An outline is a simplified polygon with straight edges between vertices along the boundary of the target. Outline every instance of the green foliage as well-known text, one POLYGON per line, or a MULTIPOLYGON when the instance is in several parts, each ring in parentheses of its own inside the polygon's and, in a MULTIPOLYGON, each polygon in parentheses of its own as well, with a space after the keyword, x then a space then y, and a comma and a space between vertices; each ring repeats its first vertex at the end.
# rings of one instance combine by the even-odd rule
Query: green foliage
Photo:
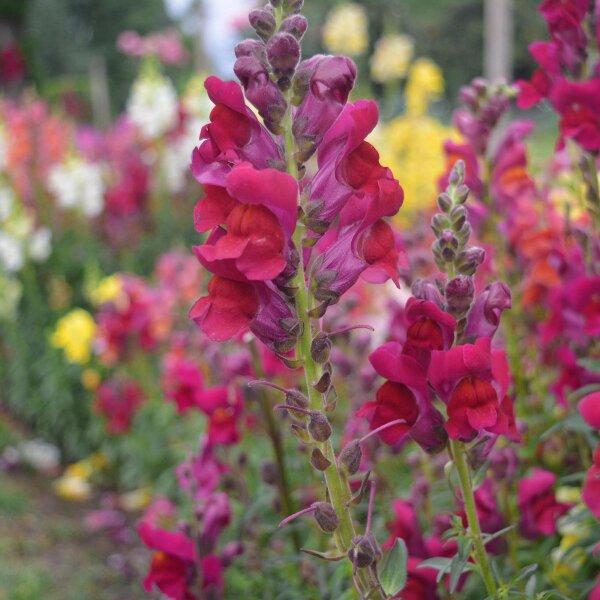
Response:
POLYGON ((408 553, 405 541, 401 538, 397 538, 393 546, 386 555, 383 561, 379 574, 382 587, 386 594, 395 595, 401 591, 406 586, 408 553))

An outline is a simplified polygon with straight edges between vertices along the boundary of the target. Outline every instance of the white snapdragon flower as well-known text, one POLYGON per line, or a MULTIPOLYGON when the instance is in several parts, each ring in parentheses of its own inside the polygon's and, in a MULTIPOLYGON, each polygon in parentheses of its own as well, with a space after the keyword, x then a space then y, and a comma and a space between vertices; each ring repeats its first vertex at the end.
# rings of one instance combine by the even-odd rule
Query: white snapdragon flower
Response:
POLYGON ((52 249, 51 241, 52 239, 52 235, 51 231, 48 227, 44 226, 34 231, 29 238, 29 255, 34 262, 42 262, 46 261, 50 254, 52 249))
POLYGON ((169 192, 174 193, 181 192, 185 184, 193 150, 198 144, 198 136, 201 129, 205 122, 198 119, 189 119, 183 134, 166 147, 162 157, 162 161, 161 168, 164 179, 169 192))
POLYGON ((0 268, 8 273, 14 273, 19 271, 23 267, 25 260, 24 244, 21 239, 15 235, 4 231, 0 231, 0 268))
POLYGON ((87 162, 78 158, 74 158, 60 164, 53 165, 50 170, 47 181, 48 188, 57 200, 59 206, 63 208, 80 210, 84 215, 91 218, 99 215, 102 211, 104 204, 104 186, 101 167, 97 164, 87 162))
POLYGON ((162 74, 153 73, 140 76, 133 85, 132 91, 127 103, 127 114, 132 123, 137 126, 142 136, 146 139, 153 139, 158 138, 176 125, 178 117, 178 102, 176 90, 170 80, 162 74))

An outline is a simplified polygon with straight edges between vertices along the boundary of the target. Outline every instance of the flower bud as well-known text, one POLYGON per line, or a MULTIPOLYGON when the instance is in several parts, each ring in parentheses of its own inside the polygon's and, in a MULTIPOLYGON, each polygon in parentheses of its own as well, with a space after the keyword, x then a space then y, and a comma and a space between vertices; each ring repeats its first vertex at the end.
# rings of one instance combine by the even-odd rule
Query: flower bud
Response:
POLYGON ((446 213, 449 212, 452 206, 452 200, 448 193, 444 192, 438 196, 437 202, 439 209, 446 213))
POLYGON ((276 464, 271 461, 264 461, 261 465, 261 477, 264 483, 268 485, 276 485, 279 479, 276 464))
POLYGON ((333 506, 324 502, 318 502, 315 506, 314 517, 322 531, 329 533, 333 532, 339 527, 339 518, 333 506))
POLYGON ((474 285, 471 277, 460 275, 448 282, 445 289, 447 305, 451 312, 460 314, 466 312, 471 305, 474 294, 474 285))
POLYGON ((351 562, 361 568, 365 568, 370 566, 381 558, 381 552, 372 533, 369 533, 363 536, 357 536, 353 538, 351 546, 348 552, 348 556, 351 562))
MULTIPOLYGON (((291 406, 303 409, 307 409, 309 405, 309 400, 303 393, 298 390, 294 389, 288 389, 286 392, 285 403, 291 406)), ((290 413, 299 417, 305 416, 295 411, 290 411, 290 413)))
POLYGON ((360 445, 359 440, 353 440, 342 449, 338 458, 339 463, 348 475, 353 475, 359 470, 362 459, 362 451, 360 445))
POLYGON ((458 205, 453 207, 449 215, 451 224, 454 231, 459 231, 464 224, 467 218, 467 209, 462 205, 458 205))
POLYGON ((319 412, 316 411, 311 414, 308 426, 308 430, 314 440, 318 442, 324 442, 328 440, 332 433, 332 428, 326 416, 319 412))
POLYGON ((302 8, 305 0, 283 0, 283 6, 285 14, 299 13, 302 8))
POLYGON ((319 332, 313 339, 311 343, 311 356, 314 361, 319 364, 324 364, 329 360, 332 344, 328 336, 322 332, 319 332))
POLYGON ((261 63, 266 66, 268 64, 266 60, 266 46, 264 42, 254 39, 245 39, 237 44, 234 51, 236 58, 247 57, 254 57, 260 60, 261 63))
POLYGON ((456 265, 459 272, 464 275, 473 275, 477 269, 483 262, 485 259, 485 250, 479 247, 470 247, 458 255, 456 265))
POLYGON ((250 11, 249 16, 249 20, 250 24, 256 32, 259 37, 266 41, 271 37, 275 30, 276 26, 276 21, 274 16, 269 10, 262 8, 257 8, 250 11))
POLYGON ((315 390, 322 394, 326 393, 329 389, 331 385, 331 371, 325 371, 319 379, 313 386, 315 390))
POLYGON ((460 184, 455 192, 455 196, 456 200, 459 204, 464 204, 469 196, 470 190, 465 184, 460 184))
POLYGON ((283 79, 287 81, 288 88, 292 77, 300 59, 300 46, 298 41, 291 33, 283 33, 278 33, 270 39, 267 45, 267 57, 272 67, 274 75, 280 80, 283 79))
POLYGON ((449 177, 449 181, 450 185, 455 186, 463 183, 465 172, 465 164, 463 159, 457 160, 452 169, 449 177))
POLYGON ((284 20, 281 24, 280 28, 280 32, 290 33, 292 35, 298 40, 301 40, 305 33, 307 29, 308 24, 307 20, 304 16, 300 15, 292 15, 284 20))
POLYGON ((411 287, 412 295, 420 299, 424 299, 432 302, 441 308, 442 301, 438 287, 432 282, 426 279, 418 278, 413 283, 411 287))
POLYGON ((310 461, 312 466, 316 469, 320 471, 324 471, 331 465, 331 461, 328 460, 319 448, 314 448, 311 454, 310 461))
POLYGON ((448 217, 444 214, 437 213, 432 217, 431 222, 431 227, 436 236, 440 234, 448 225, 448 217))

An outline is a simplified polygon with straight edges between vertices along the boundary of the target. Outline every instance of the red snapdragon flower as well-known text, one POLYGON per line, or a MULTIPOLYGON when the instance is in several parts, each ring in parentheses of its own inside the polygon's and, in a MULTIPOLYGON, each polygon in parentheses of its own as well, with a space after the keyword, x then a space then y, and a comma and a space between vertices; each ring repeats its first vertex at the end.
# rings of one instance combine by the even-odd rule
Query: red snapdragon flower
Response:
POLYGON ((600 78, 582 82, 571 82, 562 78, 552 89, 550 96, 551 103, 561 117, 559 124, 561 135, 567 138, 571 138, 578 143, 581 147, 590 152, 598 152, 600 148, 600 78))
POLYGON ((202 297, 195 303, 190 312, 190 318, 198 324, 210 339, 217 341, 223 341, 231 338, 248 326, 259 310, 259 299, 255 288, 249 283, 229 279, 214 275, 208 285, 208 296, 202 297))
POLYGON ((143 582, 144 589, 149 592, 155 587, 170 600, 197 600, 197 595, 191 591, 199 575, 202 582, 201 587, 208 593, 210 589, 220 591, 224 585, 223 574, 223 566, 220 558, 214 555, 206 555, 199 560, 195 549, 193 541, 183 533, 169 531, 155 527, 147 522, 142 522, 138 527, 138 532, 144 544, 155 552, 152 559, 150 570, 143 582), (197 564, 200 568, 200 575, 198 571, 197 564))
POLYGON ((587 473, 582 492, 582 498, 585 504, 596 518, 600 519, 600 445, 598 445, 594 453, 593 459, 593 463, 587 473))
POLYGON ((234 165, 244 162, 249 162, 257 168, 261 169, 282 161, 281 153, 275 141, 260 123, 254 114, 246 105, 240 86, 234 82, 225 82, 211 75, 204 84, 211 100, 215 106, 210 115, 210 123, 204 126, 200 134, 201 145, 194 150, 191 165, 193 175, 200 183, 223 186, 225 177, 234 165))
POLYGON ((116 435, 127 433, 130 429, 135 415, 139 407, 145 400, 143 392, 135 380, 115 377, 103 382, 97 390, 94 405, 96 412, 106 418, 106 429, 109 434, 116 435))
POLYGON ((162 382, 166 397, 176 404, 178 413, 181 414, 192 408, 197 407, 203 388, 203 378, 202 373, 195 362, 175 355, 168 355, 164 361, 162 382))
POLYGON ((407 433, 427 451, 436 451, 445 445, 447 438, 443 429, 443 418, 431 402, 424 369, 414 358, 402 352, 402 346, 396 342, 388 342, 374 351, 368 358, 377 373, 388 380, 378 390, 375 401, 365 403, 356 415, 369 419, 370 428, 374 429, 394 420, 404 419, 406 423, 392 426, 378 433, 384 443, 392 445, 401 440, 407 433))
POLYGON ((287 263, 288 243, 294 231, 297 212, 298 187, 294 177, 273 169, 256 170, 248 165, 234 168, 225 179, 225 190, 216 192, 215 188, 210 188, 207 211, 202 207, 206 200, 201 200, 196 210, 196 221, 201 231, 215 224, 225 226, 214 230, 206 243, 195 249, 196 255, 205 267, 214 273, 234 279, 261 281, 272 280, 283 271, 287 263), (225 218, 217 224, 215 218, 225 218))
POLYGON ((512 402, 506 395, 510 381, 510 376, 505 352, 500 350, 491 350, 489 338, 479 338, 475 343, 457 346, 446 351, 433 351, 428 373, 429 381, 442 400, 447 404, 448 421, 446 423, 446 430, 451 438, 470 442, 480 433, 484 431, 499 435, 503 434, 513 439, 518 438, 514 420, 512 402))
POLYGON ((518 496, 518 504, 521 514, 520 529, 528 539, 533 539, 541 535, 551 536, 556 532, 556 520, 569 510, 571 506, 557 501, 553 490, 556 481, 556 477, 553 473, 536 467, 531 476, 523 478, 519 483, 518 496))
POLYGON ((209 420, 208 427, 208 438, 211 445, 228 445, 237 443, 241 436, 239 428, 243 407, 243 398, 239 389, 232 389, 223 385, 205 389, 198 400, 198 408, 205 413, 209 420))

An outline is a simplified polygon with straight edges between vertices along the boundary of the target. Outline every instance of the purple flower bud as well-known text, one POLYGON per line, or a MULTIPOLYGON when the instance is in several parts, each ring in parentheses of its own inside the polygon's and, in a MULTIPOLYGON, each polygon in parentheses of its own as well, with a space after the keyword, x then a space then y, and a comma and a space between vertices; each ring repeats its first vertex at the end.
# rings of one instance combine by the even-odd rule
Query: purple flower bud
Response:
POLYGON ((493 337, 499 325, 502 312, 507 309, 511 308, 512 304, 510 290, 504 282, 496 281, 485 288, 485 290, 479 294, 468 316, 465 332, 465 337, 470 340, 474 340, 480 337, 493 337))
POLYGON ((363 536, 357 536, 353 538, 351 546, 348 552, 348 556, 351 562, 361 568, 365 568, 370 566, 381 558, 382 554, 372 533, 370 532, 363 536))
POLYGON ((445 289, 446 301, 449 309, 453 312, 461 313, 465 311, 470 307, 474 293, 474 286, 472 278, 464 275, 459 275, 448 282, 445 289))
POLYGON ((362 459, 362 451, 360 445, 359 440, 354 440, 346 445, 341 451, 338 458, 340 466, 346 471, 347 475, 354 475, 359 470, 362 459))
POLYGON ((312 466, 316 469, 320 471, 324 471, 331 465, 331 461, 327 459, 319 448, 314 448, 311 454, 310 461, 312 466))
POLYGON ((260 60, 261 63, 267 66, 266 53, 266 46, 264 42, 254 39, 245 39, 237 44, 234 51, 236 58, 247 57, 254 57, 260 60))
POLYGON ((322 531, 329 533, 334 532, 339 525, 339 518, 333 506, 325 502, 319 502, 315 504, 314 517, 322 531))
POLYGON ((267 45, 267 57, 272 67, 274 75, 279 79, 291 79, 298 64, 300 59, 300 46, 298 41, 291 33, 278 33, 270 39, 267 45))
POLYGON ((280 31, 283 32, 289 33, 294 36, 297 40, 301 40, 305 33, 307 29, 308 24, 307 20, 304 16, 300 15, 292 15, 283 21, 280 27, 280 31))
POLYGON ((271 129, 281 121, 287 107, 286 102, 281 92, 271 79, 265 66, 256 56, 242 56, 235 61, 234 71, 244 88, 246 97, 254 105, 265 122, 265 125, 271 129))
POLYGON ((288 14, 293 13, 299 13, 302 8, 305 0, 283 0, 284 13, 288 14))
POLYGON ((311 346, 311 356, 316 363, 323 364, 329 360, 332 345, 330 340, 326 335, 321 332, 319 332, 312 341, 311 346))
POLYGON ((319 412, 316 411, 311 414, 308 426, 308 430, 314 440, 318 442, 324 442, 328 440, 332 433, 332 428, 326 416, 319 412))
POLYGON ((420 278, 414 281, 411 287, 411 291, 414 296, 419 299, 423 299, 432 302, 441 308, 442 304, 441 296, 438 288, 432 281, 420 278))
POLYGON ((265 41, 269 39, 275 30, 276 24, 275 18, 269 10, 262 8, 258 8, 250 11, 249 16, 249 22, 259 36, 265 41))
POLYGON ((456 262, 456 266, 459 272, 464 275, 473 275, 477 269, 483 262, 485 259, 485 250, 479 247, 469 247, 459 255, 456 262))

